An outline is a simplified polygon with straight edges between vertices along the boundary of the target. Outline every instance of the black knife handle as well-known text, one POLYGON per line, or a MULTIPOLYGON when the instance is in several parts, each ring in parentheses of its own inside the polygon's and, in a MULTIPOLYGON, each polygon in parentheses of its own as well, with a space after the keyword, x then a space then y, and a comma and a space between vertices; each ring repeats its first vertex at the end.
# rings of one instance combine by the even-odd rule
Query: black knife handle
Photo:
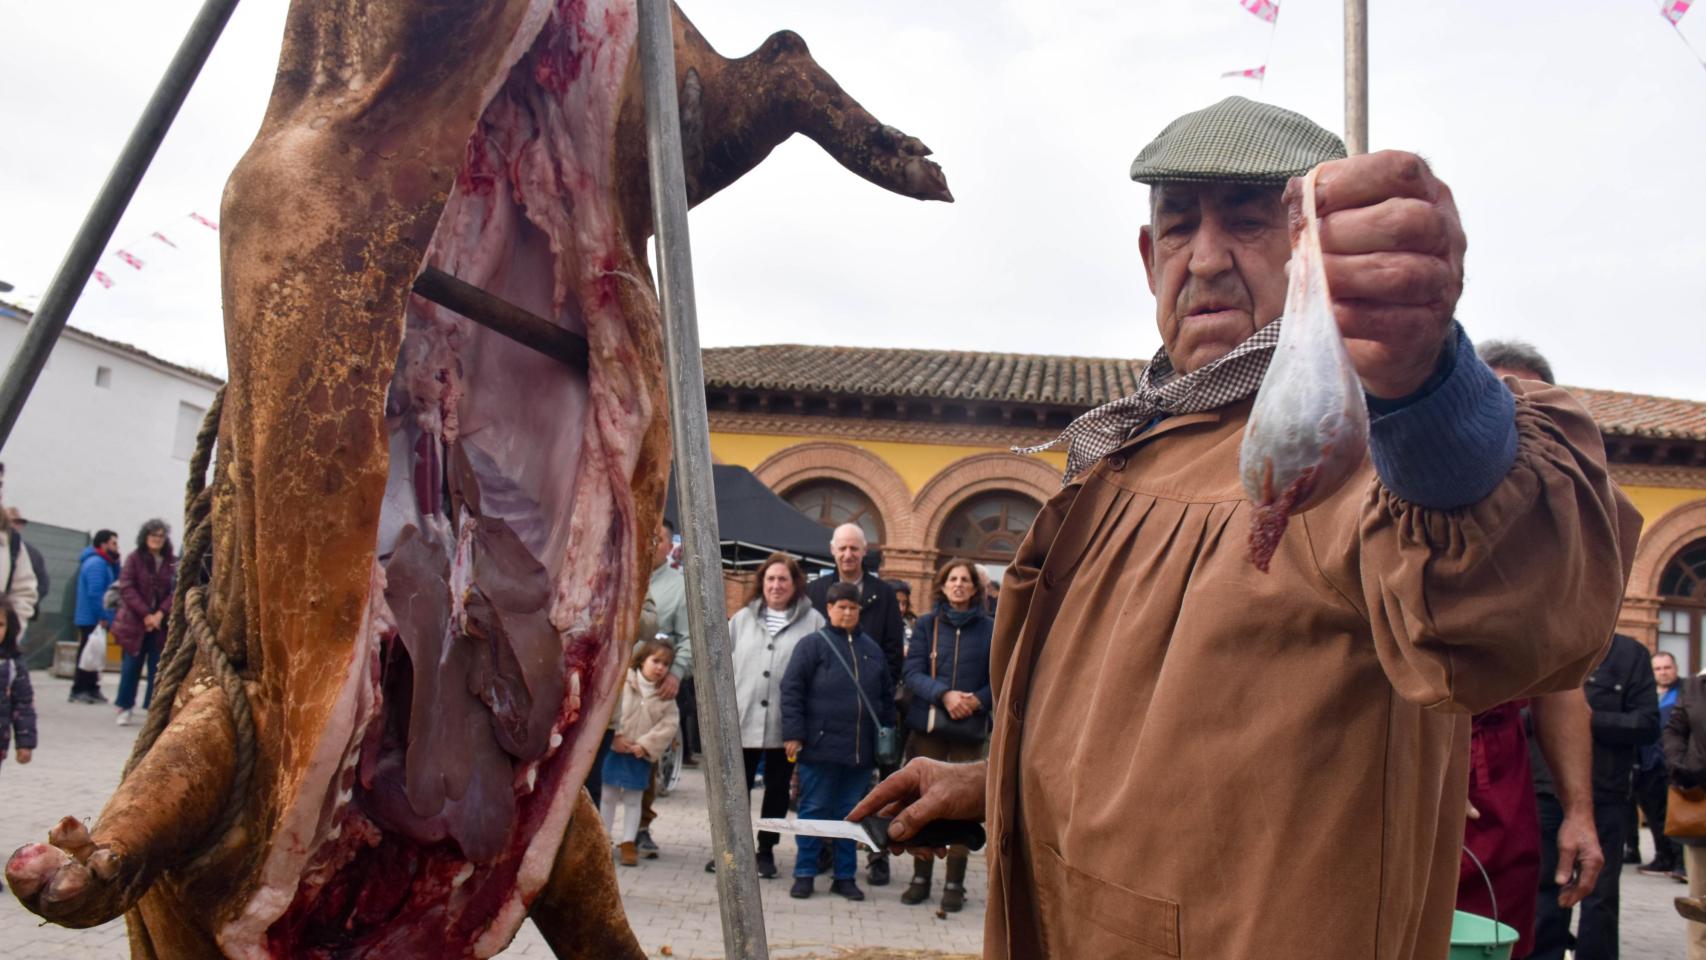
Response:
MULTIPOLYGON (((915 834, 904 842, 906 846, 934 848, 939 847, 964 846, 972 850, 982 849, 986 842, 986 833, 981 823, 967 820, 935 820, 926 824, 915 834)), ((892 842, 888 840, 888 828, 892 818, 872 816, 862 821, 873 836, 884 838, 885 844, 892 842)))

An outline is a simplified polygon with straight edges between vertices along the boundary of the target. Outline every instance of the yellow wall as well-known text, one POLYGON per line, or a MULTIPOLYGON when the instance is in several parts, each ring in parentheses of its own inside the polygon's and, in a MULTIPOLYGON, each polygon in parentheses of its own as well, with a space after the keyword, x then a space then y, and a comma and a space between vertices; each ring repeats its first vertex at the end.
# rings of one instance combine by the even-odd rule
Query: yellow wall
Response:
MULTIPOLYGON (((879 457, 896 471, 914 495, 945 467, 967 456, 996 452, 998 448, 978 446, 834 439, 864 449, 879 457)), ((712 432, 710 438, 712 454, 720 462, 754 469, 767 458, 782 450, 815 439, 796 435, 740 434, 712 432)), ((1035 455, 1059 469, 1065 470, 1065 454, 1051 451, 1035 455)))
POLYGON ((1682 488, 1621 485, 1621 489, 1633 503, 1644 519, 1647 529, 1676 507, 1689 502, 1706 498, 1706 490, 1682 488))
MULTIPOLYGON (((833 439, 867 450, 881 458, 896 471, 914 495, 943 469, 954 462, 968 456, 992 452, 995 448, 981 446, 833 439)), ((710 437, 712 453, 721 462, 753 469, 775 453, 815 438, 792 435, 781 435, 713 432, 710 437)), ((1706 490, 1668 487, 1622 485, 1622 489, 1643 516, 1646 526, 1650 527, 1671 510, 1685 503, 1706 498, 1706 490)), ((1065 469, 1065 453, 1051 451, 1035 455, 1059 469, 1065 469)))

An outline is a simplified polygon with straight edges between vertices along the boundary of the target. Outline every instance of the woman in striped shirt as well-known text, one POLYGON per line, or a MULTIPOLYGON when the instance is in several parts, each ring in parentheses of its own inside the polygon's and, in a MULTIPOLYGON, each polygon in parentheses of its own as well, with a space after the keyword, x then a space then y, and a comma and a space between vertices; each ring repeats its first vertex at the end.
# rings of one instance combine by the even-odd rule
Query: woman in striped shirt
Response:
MULTIPOLYGON (((729 627, 747 787, 751 791, 762 759, 766 782, 760 808, 763 817, 786 817, 792 768, 783 748, 780 684, 797 642, 826 625, 822 616, 813 608, 805 589, 805 576, 797 561, 785 553, 775 553, 765 560, 749 601, 730 619, 729 627)), ((773 853, 779 835, 767 831, 758 833, 757 865, 760 876, 769 879, 777 875, 773 853)), ((714 863, 707 863, 707 872, 714 871, 714 863)))

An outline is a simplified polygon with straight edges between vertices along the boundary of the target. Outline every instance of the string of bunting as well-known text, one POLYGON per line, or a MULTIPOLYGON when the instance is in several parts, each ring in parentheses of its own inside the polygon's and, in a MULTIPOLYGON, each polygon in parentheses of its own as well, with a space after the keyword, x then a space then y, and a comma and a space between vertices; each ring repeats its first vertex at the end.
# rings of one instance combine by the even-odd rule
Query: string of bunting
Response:
MULTIPOLYGON (((1661 16, 1676 30, 1678 37, 1701 64, 1706 68, 1706 57, 1702 57, 1681 29, 1681 21, 1691 8, 1695 0, 1659 0, 1661 16)), ((1270 60, 1274 35, 1281 6, 1274 0, 1238 0, 1240 7, 1262 21, 1271 25, 1269 48, 1270 60)), ((1264 82, 1267 63, 1252 68, 1226 71, 1220 74, 1221 79, 1252 79, 1264 82)))
MULTIPOLYGON (((142 244, 157 242, 167 248, 178 250, 178 244, 169 238, 163 229, 151 232, 147 237, 135 244, 128 244, 124 247, 114 250, 110 255, 123 264, 138 271, 145 270, 148 262, 135 252, 142 244)), ((104 270, 98 268, 92 272, 92 279, 106 289, 111 289, 117 282, 112 274, 104 270)), ((217 222, 193 211, 186 215, 191 222, 212 231, 218 232, 217 222)))
POLYGON ((1661 16, 1667 21, 1676 32, 1678 37, 1701 64, 1706 69, 1706 61, 1695 48, 1681 29, 1681 21, 1683 17, 1690 9, 1692 5, 1692 0, 1663 0, 1660 7, 1661 16))
MULTIPOLYGON (((1240 7, 1264 22, 1270 25, 1270 34, 1267 59, 1271 59, 1274 36, 1277 29, 1277 22, 1280 10, 1279 4, 1273 0, 1238 0, 1240 7)), ((1232 78, 1257 80, 1259 83, 1265 81, 1267 63, 1255 67, 1246 69, 1226 71, 1220 75, 1222 79, 1232 78)))

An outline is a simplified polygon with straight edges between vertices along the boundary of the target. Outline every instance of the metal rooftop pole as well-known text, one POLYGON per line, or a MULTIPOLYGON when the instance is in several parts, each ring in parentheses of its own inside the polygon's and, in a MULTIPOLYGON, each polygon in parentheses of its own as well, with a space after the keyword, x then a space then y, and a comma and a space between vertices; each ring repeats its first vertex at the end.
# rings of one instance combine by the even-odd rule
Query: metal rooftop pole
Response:
POLYGON ((706 753, 705 769, 725 953, 730 960, 767 960, 768 952, 758 883, 748 795, 745 786, 722 577, 703 373, 697 325, 687 218, 687 203, 674 56, 670 0, 638 0, 639 32, 658 273, 668 361, 673 450, 688 593, 689 626, 697 679, 698 714, 706 753))
POLYGON ((1367 0, 1346 0, 1344 21, 1345 67, 1346 143, 1348 154, 1353 156, 1368 153, 1368 105, 1367 0))
POLYGON ((237 4, 237 0, 206 0, 154 91, 43 296, 22 341, 0 383, 0 450, 5 445, 22 409, 97 262, 178 111, 237 4))

